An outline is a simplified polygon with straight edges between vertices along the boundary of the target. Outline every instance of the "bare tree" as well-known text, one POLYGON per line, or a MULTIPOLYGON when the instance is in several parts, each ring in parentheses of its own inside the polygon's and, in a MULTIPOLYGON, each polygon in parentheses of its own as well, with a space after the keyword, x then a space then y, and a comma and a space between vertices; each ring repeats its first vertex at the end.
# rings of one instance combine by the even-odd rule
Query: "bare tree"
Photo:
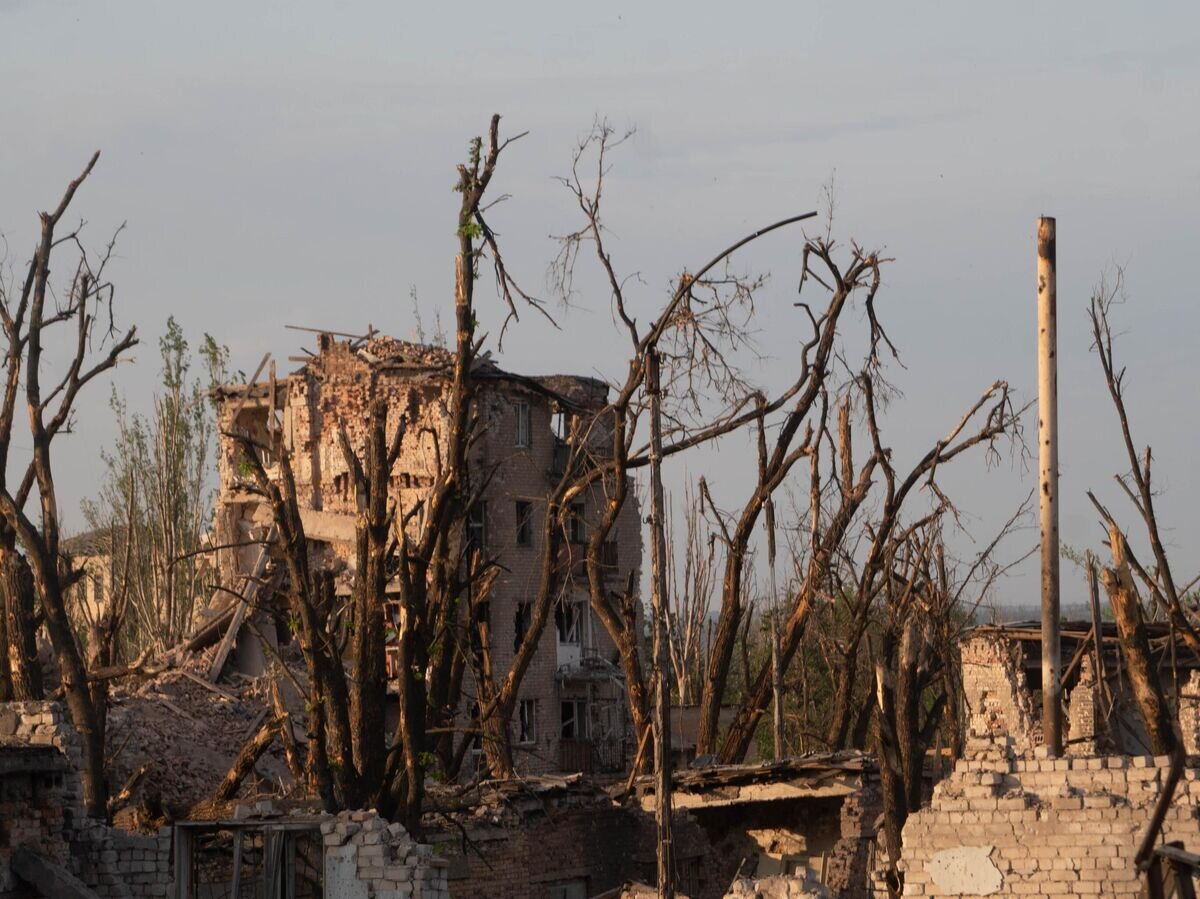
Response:
MULTIPOLYGON (((647 411, 646 377, 649 355, 658 352, 664 366, 664 457, 672 456, 750 425, 791 400, 799 390, 790 390, 769 403, 749 388, 733 360, 734 350, 748 341, 746 323, 753 310, 753 298, 764 279, 732 274, 726 262, 738 249, 770 232, 816 215, 811 212, 781 220, 740 239, 694 271, 684 271, 668 301, 642 326, 635 318, 625 279, 619 276, 606 242, 602 203, 610 153, 630 135, 619 135, 606 123, 598 123, 576 148, 571 174, 561 179, 583 217, 582 227, 560 238, 561 250, 551 270, 557 287, 564 298, 572 296, 574 272, 581 250, 590 245, 609 287, 615 324, 628 338, 628 368, 625 380, 613 386, 611 399, 596 420, 606 430, 608 450, 576 468, 578 486, 603 483, 607 498, 606 508, 588 540, 587 554, 591 607, 619 649, 634 730, 642 736, 649 726, 647 688, 641 661, 638 610, 632 581, 621 590, 611 590, 604 581, 602 548, 630 494, 630 475, 650 462, 649 446, 636 440, 647 411), (708 409, 714 399, 719 407, 715 413, 708 409)), ((728 627, 719 647, 727 669, 737 631, 728 627)))
MULTIPOLYGON (((1125 401, 1124 387, 1125 367, 1119 367, 1115 357, 1113 334, 1109 319, 1113 304, 1123 298, 1124 271, 1118 270, 1112 284, 1102 281, 1090 299, 1089 315, 1093 336, 1093 349, 1097 354, 1120 427, 1123 445, 1130 467, 1128 472, 1114 478, 1142 521, 1154 565, 1148 568, 1138 561, 1126 543, 1128 565, 1146 587, 1154 610, 1169 619, 1179 636, 1194 653, 1200 654, 1200 632, 1197 628, 1196 610, 1185 603, 1185 596, 1178 586, 1162 540, 1154 504, 1155 490, 1152 481, 1152 451, 1148 445, 1140 454, 1135 445, 1125 401)), ((1114 520, 1092 495, 1092 499, 1105 521, 1107 531, 1117 526, 1114 520)))
MULTIPOLYGON (((687 492, 684 504, 684 555, 682 571, 676 564, 668 569, 671 579, 671 611, 667 621, 671 660, 679 702, 684 706, 695 702, 701 691, 700 681, 706 653, 705 637, 708 628, 714 584, 715 558, 715 541, 705 525, 702 510, 702 498, 687 492)), ((676 545, 672 533, 667 540, 669 546, 676 545)))
POLYGON ((1110 315, 1113 305, 1124 298, 1122 270, 1118 270, 1112 284, 1102 280, 1090 299, 1089 314, 1093 337, 1092 349, 1096 352, 1121 431, 1122 441, 1130 467, 1129 471, 1114 478, 1142 521, 1153 562, 1149 567, 1139 561, 1130 546, 1126 532, 1091 490, 1087 494, 1103 520, 1112 557, 1112 566, 1101 569, 1101 578, 1116 617, 1126 671, 1153 750, 1161 755, 1174 751, 1178 739, 1158 670, 1151 657, 1144 625, 1146 615, 1167 619, 1174 634, 1194 653, 1200 652, 1200 636, 1195 605, 1186 595, 1190 585, 1179 588, 1162 540, 1154 502, 1156 490, 1152 482, 1152 449, 1148 446, 1139 454, 1133 439, 1124 393, 1125 368, 1117 364, 1110 315), (1139 580, 1146 590, 1150 601, 1149 608, 1144 608, 1137 586, 1139 580))
POLYGON ((103 709, 108 693, 104 682, 92 689, 83 652, 66 609, 65 582, 70 576, 60 563, 60 524, 51 449, 57 437, 70 429, 76 400, 84 387, 115 365, 137 341, 133 327, 121 333, 112 323, 113 288, 104 271, 114 249, 112 241, 97 258, 85 251, 78 228, 61 235, 57 230, 79 187, 91 173, 100 154, 92 157, 80 176, 70 183, 53 212, 41 213, 41 235, 22 282, 0 299, 0 316, 7 345, 4 363, 6 380, 0 412, 0 515, 25 550, 44 621, 58 664, 67 705, 83 745, 84 767, 81 773, 86 811, 102 819, 107 813, 103 709), (31 458, 23 470, 12 460, 13 432, 18 396, 23 393, 28 413, 31 458), (72 250, 78 255, 70 279, 56 292, 51 290, 51 258, 72 250), (52 366, 46 352, 59 324, 65 326, 60 358, 66 358, 66 370, 43 386, 43 378, 52 366), (26 508, 35 487, 38 495, 38 511, 32 512, 26 508), (18 480, 8 477, 13 470, 20 473, 18 480))

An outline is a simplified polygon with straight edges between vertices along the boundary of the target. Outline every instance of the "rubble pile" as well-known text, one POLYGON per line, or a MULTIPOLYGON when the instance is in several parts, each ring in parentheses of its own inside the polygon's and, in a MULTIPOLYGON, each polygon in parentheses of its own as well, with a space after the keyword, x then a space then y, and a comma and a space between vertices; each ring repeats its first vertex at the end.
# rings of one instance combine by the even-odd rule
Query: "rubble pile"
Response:
POLYGON ((804 868, 794 876, 777 875, 759 879, 739 878, 733 882, 725 899, 827 899, 833 895, 813 874, 810 869, 804 868))
MULTIPOLYGON (((132 681, 114 690, 108 720, 113 759, 111 778, 114 792, 145 764, 151 765, 138 795, 164 808, 169 817, 181 817, 213 791, 248 737, 262 724, 271 709, 267 679, 236 676, 215 686, 202 681, 203 657, 197 656, 144 682, 132 681)), ((281 785, 290 785, 291 777, 277 742, 256 765, 257 782, 249 781, 243 791, 278 791, 281 785)))
POLYGON ((579 807, 612 806, 619 803, 597 784, 580 774, 565 775, 531 775, 509 780, 489 780, 470 786, 436 785, 427 786, 426 812, 423 822, 427 828, 437 830, 449 824, 456 827, 487 825, 495 827, 512 827, 520 824, 531 815, 552 814, 557 811, 579 807))

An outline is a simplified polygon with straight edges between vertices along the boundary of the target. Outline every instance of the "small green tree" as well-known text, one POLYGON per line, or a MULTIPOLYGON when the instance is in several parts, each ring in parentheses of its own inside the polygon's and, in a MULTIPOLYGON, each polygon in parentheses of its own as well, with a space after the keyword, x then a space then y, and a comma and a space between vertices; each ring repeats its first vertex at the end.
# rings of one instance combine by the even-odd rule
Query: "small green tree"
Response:
MULTIPOLYGON (((108 471, 98 496, 81 504, 90 527, 107 529, 111 535, 112 589, 127 590, 130 621, 125 633, 126 649, 130 656, 145 650, 162 651, 183 639, 191 627, 198 600, 216 576, 216 569, 205 547, 214 504, 213 469, 214 416, 204 382, 191 376, 192 351, 178 322, 171 316, 159 344, 162 365, 160 386, 153 399, 153 411, 147 416, 130 412, 126 399, 114 391, 110 402, 120 429, 114 446, 103 454, 108 471)), ((219 381, 224 373, 229 352, 206 334, 199 351, 210 385, 219 381)))

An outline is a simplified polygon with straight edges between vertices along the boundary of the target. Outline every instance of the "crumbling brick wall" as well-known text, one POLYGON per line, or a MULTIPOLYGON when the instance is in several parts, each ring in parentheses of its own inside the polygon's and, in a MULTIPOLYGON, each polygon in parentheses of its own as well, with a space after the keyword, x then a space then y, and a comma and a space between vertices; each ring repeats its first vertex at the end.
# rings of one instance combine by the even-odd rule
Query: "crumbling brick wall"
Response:
POLYGON ((399 823, 388 823, 373 811, 349 811, 321 824, 324 846, 324 894, 342 899, 449 899, 445 860, 435 857, 432 845, 416 843, 399 823))
POLYGON ((840 811, 840 837, 835 845, 828 862, 825 882, 834 894, 844 899, 866 899, 870 894, 870 883, 872 852, 877 836, 876 823, 882 813, 882 795, 877 782, 872 781, 843 800, 840 811))
POLYGON ((0 896, 16 886, 9 864, 12 851, 23 845, 74 874, 103 899, 155 899, 167 896, 170 884, 171 834, 168 827, 151 836, 131 834, 85 816, 82 801, 82 786, 78 774, 83 757, 79 737, 59 702, 6 703, 0 707, 0 736, 12 745, 48 746, 61 753, 63 771, 38 783, 5 778, 0 788, 3 792, 0 825, 4 845, 0 849, 0 896))
POLYGON ((978 734, 1008 735, 1019 752, 1041 743, 1037 719, 1024 673, 1020 644, 993 634, 975 634, 961 644, 963 694, 971 733, 978 734))
POLYGON ((1068 742, 1066 749, 1069 755, 1089 756, 1097 754, 1102 744, 1107 749, 1107 741, 1102 733, 1098 732, 1098 685, 1090 656, 1084 655, 1080 663, 1080 672, 1075 687, 1070 690, 1067 713, 1067 730, 1068 742))
MULTIPOLYGON (((909 818, 904 830, 902 861, 906 896, 1073 895, 1137 896, 1141 887, 1132 859, 1170 765, 1166 757, 1127 756, 1074 758, 1016 757, 1008 739, 973 740, 968 745, 968 758, 957 763, 954 773, 936 787, 931 805, 909 818)), ((1180 839, 1195 847, 1200 824, 1200 770, 1188 768, 1164 825, 1165 840, 1180 839)))
POLYGON ((1200 670, 1191 672, 1180 691, 1179 712, 1179 720, 1185 751, 1191 755, 1200 755, 1200 670))

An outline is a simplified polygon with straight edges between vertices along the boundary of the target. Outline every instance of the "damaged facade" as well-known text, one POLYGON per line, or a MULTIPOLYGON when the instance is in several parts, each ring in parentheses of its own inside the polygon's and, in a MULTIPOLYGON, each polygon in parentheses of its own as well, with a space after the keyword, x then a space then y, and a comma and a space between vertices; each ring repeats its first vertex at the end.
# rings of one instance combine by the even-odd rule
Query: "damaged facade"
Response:
MULTIPOLYGON (((448 429, 447 404, 453 358, 446 350, 382 337, 340 341, 322 333, 317 353, 284 379, 217 390, 219 431, 247 431, 262 446, 261 457, 270 476, 278 477, 278 454, 285 449, 290 455, 311 559, 335 573, 339 592, 348 594, 354 573, 355 491, 339 442, 339 428, 344 428, 355 451, 362 449, 371 400, 387 398, 389 434, 403 421, 406 427, 401 452, 389 480, 389 496, 408 510, 431 486, 448 429)), ((535 524, 544 515, 546 495, 561 476, 573 418, 591 416, 605 405, 607 387, 595 379, 570 376, 528 377, 507 373, 483 357, 474 369, 480 435, 471 449, 472 471, 494 471, 470 515, 465 538, 499 560, 500 572, 488 596, 492 665, 505 671, 525 631, 538 585, 541 535, 535 524)), ((547 627, 520 690, 511 727, 515 759, 520 771, 622 771, 633 753, 624 688, 615 646, 589 608, 582 547, 603 498, 602 484, 574 498, 569 521, 554 551, 562 574, 553 627, 547 627)), ((235 440, 223 435, 218 457, 220 484, 216 520, 216 543, 226 546, 264 538, 270 528, 270 509, 251 491, 235 440)), ((637 503, 627 502, 604 549, 606 575, 615 586, 637 578, 641 549, 637 503)), ((259 546, 224 551, 220 563, 223 584, 243 584, 261 563, 259 546)), ((255 637, 243 632, 234 651, 235 663, 252 671, 263 662, 255 637)), ((256 630, 286 641, 280 621, 257 611, 256 630)))

